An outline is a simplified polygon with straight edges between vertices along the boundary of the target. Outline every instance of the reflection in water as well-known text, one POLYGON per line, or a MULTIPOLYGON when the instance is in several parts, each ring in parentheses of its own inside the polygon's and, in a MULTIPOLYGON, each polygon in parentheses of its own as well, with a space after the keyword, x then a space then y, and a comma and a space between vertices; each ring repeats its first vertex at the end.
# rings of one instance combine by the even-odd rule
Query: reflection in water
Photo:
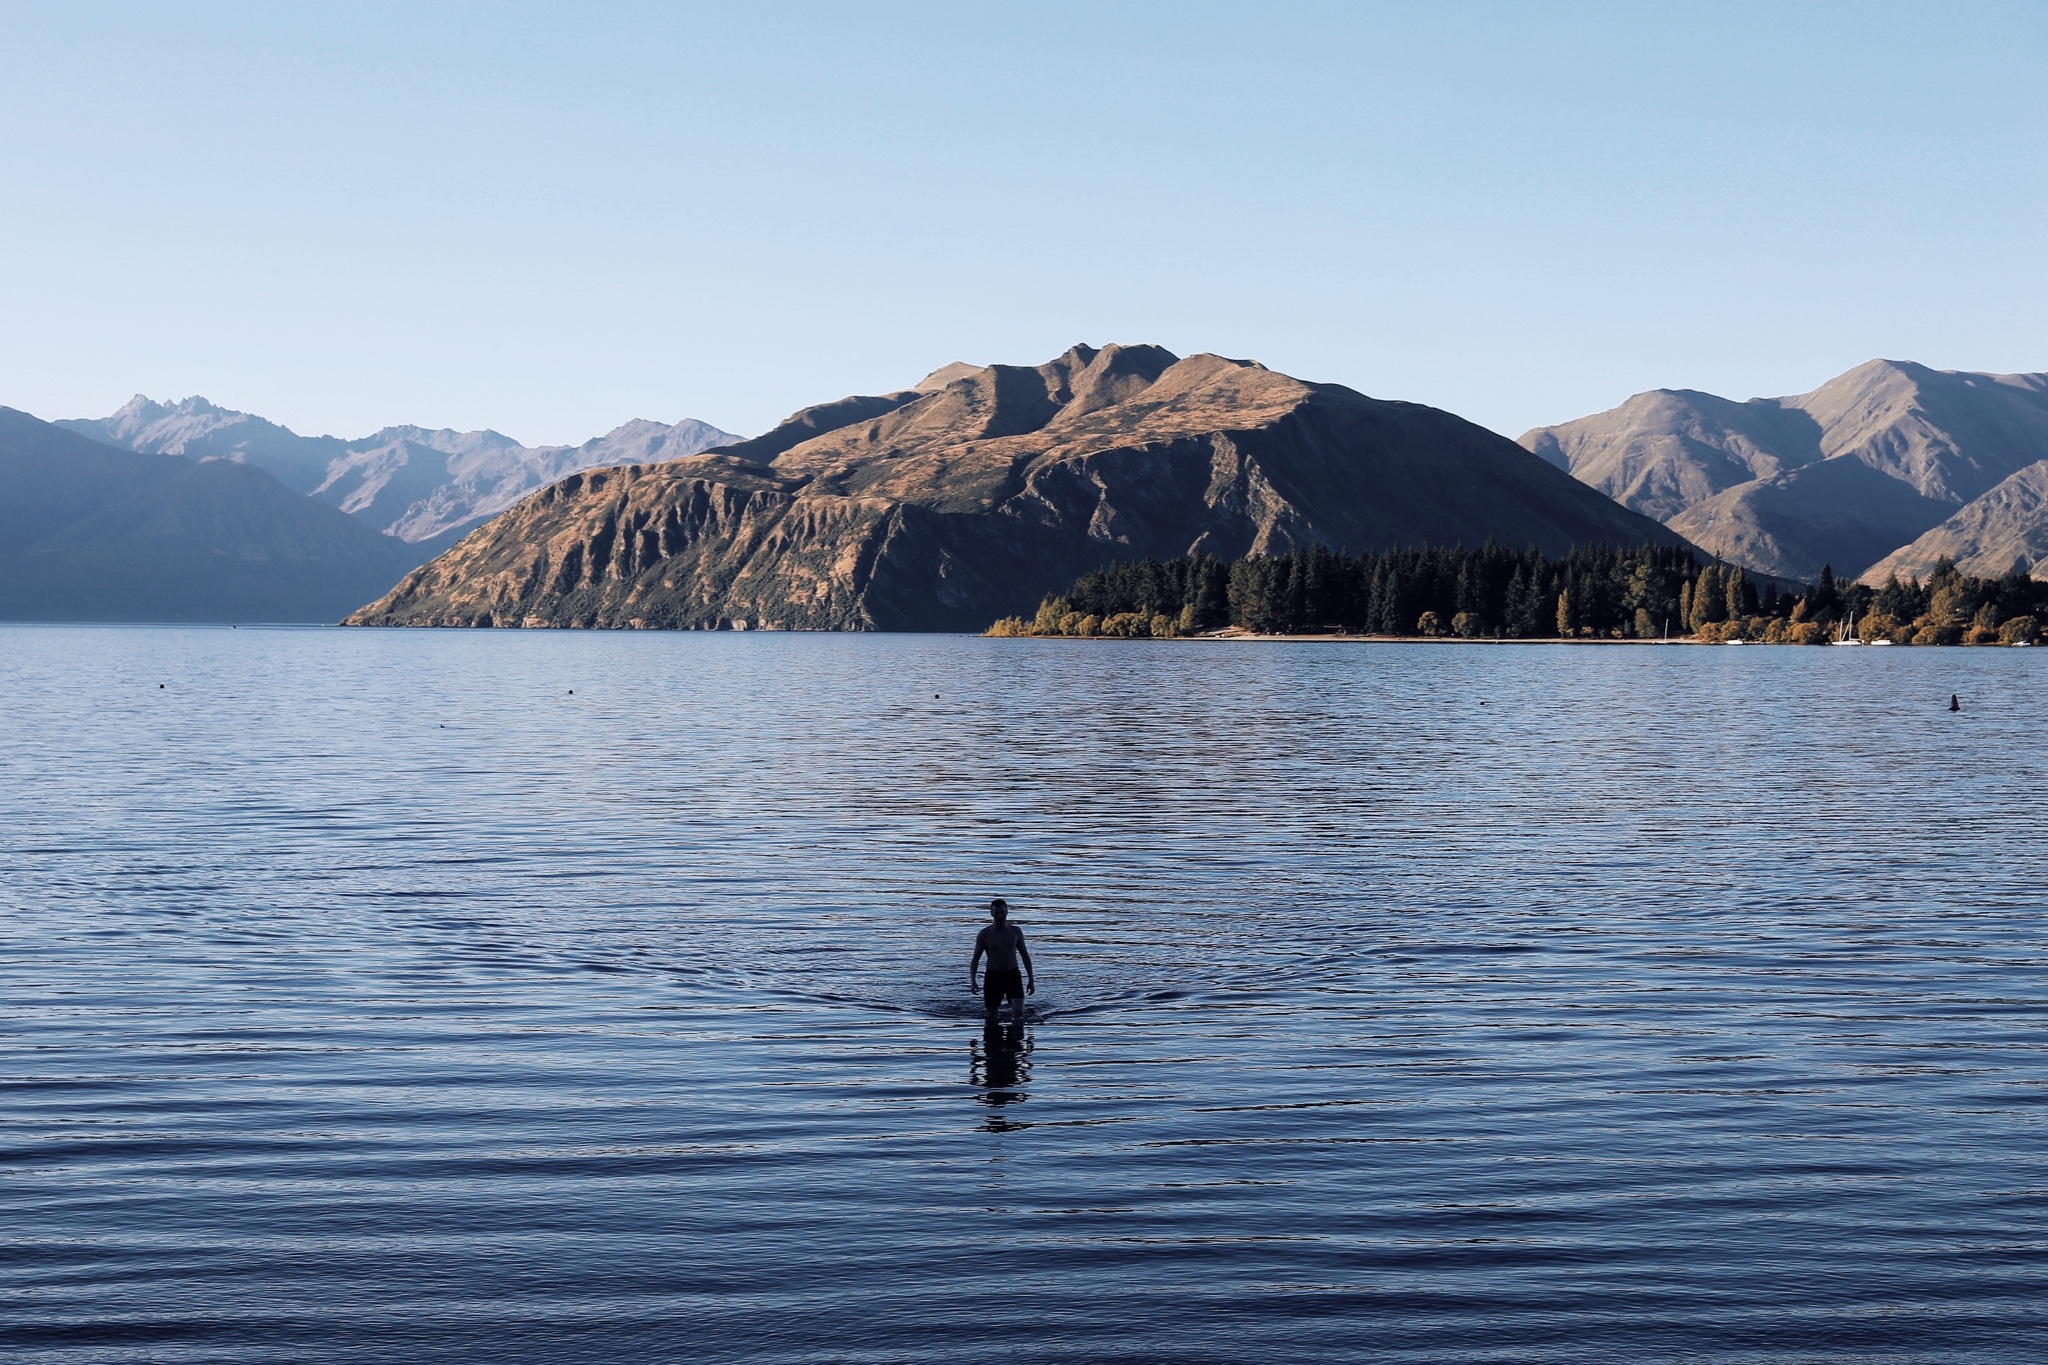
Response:
POLYGON ((987 1023, 981 1036, 970 1044, 970 1083, 977 1088, 979 1101, 994 1110, 982 1127, 993 1132, 1015 1131, 1030 1125, 1006 1119, 1002 1111, 1005 1106, 1023 1102, 1030 1097, 1023 1087, 1028 1085, 1030 1076, 1030 1055, 1036 1045, 1021 1021, 1006 1025, 987 1023))

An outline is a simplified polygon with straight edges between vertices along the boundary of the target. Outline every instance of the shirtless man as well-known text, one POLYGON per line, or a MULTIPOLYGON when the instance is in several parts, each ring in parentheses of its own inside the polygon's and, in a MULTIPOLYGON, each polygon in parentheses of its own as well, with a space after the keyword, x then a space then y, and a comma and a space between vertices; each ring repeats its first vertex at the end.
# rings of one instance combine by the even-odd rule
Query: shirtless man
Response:
POLYGON ((992 1025, 996 1020, 1002 1002, 1006 997, 1013 1002, 1013 1018, 1021 1024, 1024 1016, 1024 995, 1035 994, 1035 973, 1021 928, 1007 923, 1008 905, 999 897, 990 903, 989 910, 993 923, 978 932, 970 964, 970 992, 976 989, 975 973, 986 954, 988 964, 980 988, 984 1000, 986 1020, 992 1025), (1021 958, 1023 973, 1017 967, 1021 958))

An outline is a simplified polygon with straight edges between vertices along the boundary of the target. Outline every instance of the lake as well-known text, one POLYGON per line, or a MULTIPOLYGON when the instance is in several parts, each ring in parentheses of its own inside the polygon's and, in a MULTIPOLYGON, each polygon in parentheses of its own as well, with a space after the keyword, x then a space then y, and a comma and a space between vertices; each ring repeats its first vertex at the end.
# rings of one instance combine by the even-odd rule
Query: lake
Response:
POLYGON ((0 1343, 30 1361, 1423 1361, 1956 1362, 2037 1358, 2048 1298, 2048 993, 2041 813, 2046 652, 1005 640, 952 636, 0 627, 0 1320, 0 1343), (1031 1023, 987 1036, 964 978, 989 896, 1011 900, 1040 970, 1031 1023))

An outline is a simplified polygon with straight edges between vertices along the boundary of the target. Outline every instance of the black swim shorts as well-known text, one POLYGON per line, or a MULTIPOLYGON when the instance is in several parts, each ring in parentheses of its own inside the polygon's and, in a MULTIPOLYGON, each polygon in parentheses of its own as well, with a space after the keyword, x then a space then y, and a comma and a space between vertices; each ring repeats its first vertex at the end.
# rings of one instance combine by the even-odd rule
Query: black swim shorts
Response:
POLYGON ((1020 970, 1003 971, 988 970, 984 972, 983 995, 986 1009, 995 1010, 1005 998, 1021 998, 1025 992, 1024 981, 1020 970))

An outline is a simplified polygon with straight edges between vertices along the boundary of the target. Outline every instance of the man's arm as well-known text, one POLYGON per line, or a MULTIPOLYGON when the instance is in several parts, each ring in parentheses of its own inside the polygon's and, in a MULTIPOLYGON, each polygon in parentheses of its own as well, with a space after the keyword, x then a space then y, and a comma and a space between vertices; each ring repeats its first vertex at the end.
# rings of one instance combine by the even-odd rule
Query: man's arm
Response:
POLYGON ((985 936, 987 931, 985 929, 977 934, 971 959, 969 972, 970 990, 976 989, 976 972, 986 950, 985 936))
POLYGON ((1027 977, 1027 994, 1035 994, 1035 971, 1021 928, 1017 931, 1016 946, 1018 954, 1025 968, 1027 977))

